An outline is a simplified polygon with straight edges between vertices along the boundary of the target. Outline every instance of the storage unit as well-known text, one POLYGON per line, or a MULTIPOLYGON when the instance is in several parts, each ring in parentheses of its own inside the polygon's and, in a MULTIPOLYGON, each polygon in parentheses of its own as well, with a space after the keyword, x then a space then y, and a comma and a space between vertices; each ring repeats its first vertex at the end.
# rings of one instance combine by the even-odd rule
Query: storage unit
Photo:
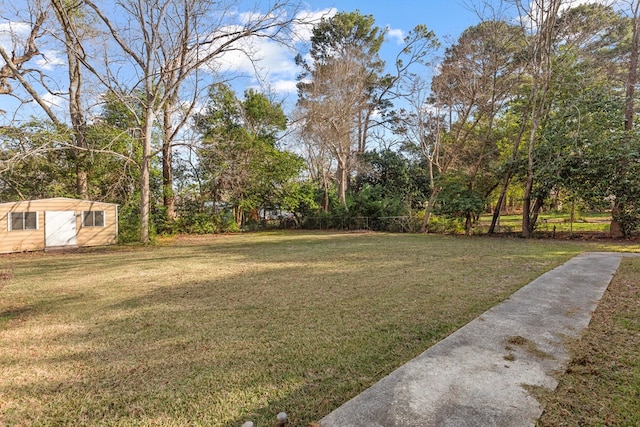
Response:
POLYGON ((116 243, 118 231, 118 205, 94 201, 65 198, 52 198, 46 199, 4 203, 0 203, 0 253, 6 253, 49 249, 107 245, 116 243))

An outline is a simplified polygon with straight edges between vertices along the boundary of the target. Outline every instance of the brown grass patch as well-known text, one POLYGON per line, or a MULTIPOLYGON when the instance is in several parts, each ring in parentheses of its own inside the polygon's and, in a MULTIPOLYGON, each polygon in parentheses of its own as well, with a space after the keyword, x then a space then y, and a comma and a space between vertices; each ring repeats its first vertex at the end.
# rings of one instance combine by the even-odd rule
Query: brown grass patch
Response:
MULTIPOLYGON (((538 347, 536 343, 528 339, 521 336, 510 336, 507 340, 508 344, 520 347, 536 357, 543 359, 553 358, 553 356, 548 353, 543 351, 538 347)), ((506 345, 505 349, 509 350, 511 347, 506 345)))
POLYGON ((545 409, 538 426, 640 426, 640 258, 624 259, 618 272, 602 298, 587 330, 581 339, 570 342, 569 350, 572 358, 564 375, 560 377, 559 386, 555 392, 539 392, 545 409))

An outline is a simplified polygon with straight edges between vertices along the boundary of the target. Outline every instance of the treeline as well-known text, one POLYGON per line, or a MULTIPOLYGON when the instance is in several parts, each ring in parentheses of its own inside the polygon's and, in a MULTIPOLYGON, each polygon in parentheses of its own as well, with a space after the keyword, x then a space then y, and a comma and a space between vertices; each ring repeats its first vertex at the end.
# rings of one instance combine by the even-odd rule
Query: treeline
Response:
POLYGON ((388 40, 387 30, 376 26, 374 17, 355 12, 342 12, 309 22, 289 1, 272 3, 269 10, 246 15, 227 13, 233 5, 199 0, 119 1, 114 14, 87 0, 74 2, 32 1, 24 22, 11 54, 3 45, 0 49, 5 64, 0 73, 1 94, 20 100, 15 111, 22 111, 26 102, 38 104, 40 113, 29 120, 13 120, 18 114, 5 111, 6 124, 0 128, 0 201, 60 196, 81 197, 120 203, 122 239, 147 241, 155 233, 234 231, 259 225, 270 218, 282 218, 285 226, 311 226, 360 218, 411 218, 411 230, 440 231, 444 221, 471 233, 481 212, 494 213, 489 233, 495 232, 500 214, 510 208, 522 213, 522 233, 526 238, 535 232, 540 212, 572 203, 588 209, 612 211, 612 234, 627 235, 640 228, 640 142, 636 120, 640 1, 611 6, 597 3, 570 7, 571 1, 498 1, 506 16, 489 18, 465 30, 455 42, 443 49, 435 34, 422 24, 407 34, 392 64, 384 62, 379 53, 388 40), (212 64, 222 56, 239 50, 251 58, 250 42, 260 38, 291 44, 301 24, 311 25, 311 39, 295 58, 299 68, 297 104, 288 111, 270 94, 250 89, 239 95, 212 64), (68 69, 68 90, 63 91, 67 110, 62 115, 39 90, 54 88, 45 65, 34 69, 44 39, 63 47, 68 69))

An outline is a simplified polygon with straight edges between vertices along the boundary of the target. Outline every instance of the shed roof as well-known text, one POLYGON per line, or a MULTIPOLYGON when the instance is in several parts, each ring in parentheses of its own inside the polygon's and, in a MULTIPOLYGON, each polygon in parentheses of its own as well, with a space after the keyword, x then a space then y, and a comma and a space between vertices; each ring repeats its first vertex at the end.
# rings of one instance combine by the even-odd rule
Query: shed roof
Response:
POLYGON ((6 202, 0 203, 0 206, 7 205, 11 205, 19 203, 37 202, 46 201, 58 201, 62 202, 65 201, 72 202, 101 203, 99 204, 116 205, 116 206, 119 204, 112 203, 93 200, 77 199, 73 198, 61 197, 57 197, 55 198, 36 199, 30 200, 22 200, 10 202, 6 202))

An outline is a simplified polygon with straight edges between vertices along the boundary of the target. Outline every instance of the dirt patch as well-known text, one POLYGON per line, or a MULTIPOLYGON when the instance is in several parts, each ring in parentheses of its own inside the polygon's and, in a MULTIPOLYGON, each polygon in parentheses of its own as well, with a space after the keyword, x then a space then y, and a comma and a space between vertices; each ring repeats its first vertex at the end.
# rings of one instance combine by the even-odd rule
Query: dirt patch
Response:
POLYGON ((508 345, 504 348, 509 351, 512 350, 512 346, 517 346, 525 350, 529 353, 541 359, 546 359, 554 357, 538 348, 536 343, 528 339, 521 336, 510 336, 507 340, 508 345))

